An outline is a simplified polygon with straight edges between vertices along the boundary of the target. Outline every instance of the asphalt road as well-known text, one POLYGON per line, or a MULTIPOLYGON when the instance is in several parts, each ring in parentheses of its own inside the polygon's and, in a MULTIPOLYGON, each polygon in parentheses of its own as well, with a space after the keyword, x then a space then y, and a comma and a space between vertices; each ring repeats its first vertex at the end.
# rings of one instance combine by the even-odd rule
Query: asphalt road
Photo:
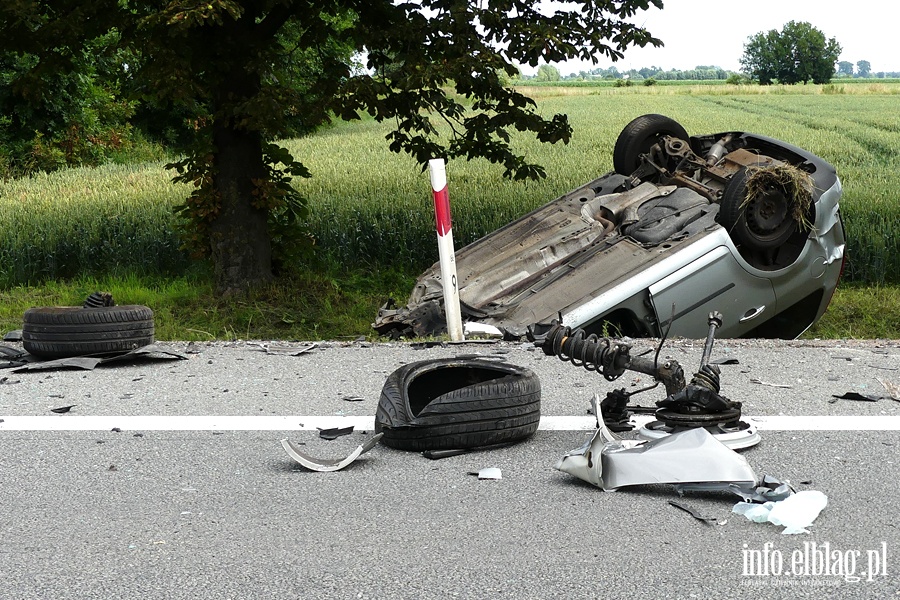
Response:
MULTIPOLYGON (((735 357, 740 364, 722 367, 722 394, 744 403, 744 414, 760 425, 762 443, 742 453, 757 472, 789 480, 798 488, 823 491, 830 501, 807 535, 786 536, 775 525, 754 523, 730 512, 737 498, 723 492, 687 493, 681 500, 720 523, 706 524, 667 504, 679 498, 670 485, 655 485, 604 492, 552 468, 558 458, 590 437, 589 399, 593 393, 646 385, 647 376, 628 373, 615 383, 517 343, 470 344, 418 349, 406 344, 325 343, 299 356, 267 354, 251 343, 165 344, 189 358, 97 367, 94 371, 0 372, 0 477, 0 599, 139 598, 149 599, 302 598, 900 598, 900 522, 896 507, 900 437, 900 401, 828 401, 847 391, 886 396, 882 381, 900 383, 900 342, 785 342, 721 340, 713 357, 735 357), (472 353, 494 355, 536 371, 543 387, 542 414, 563 429, 542 428, 531 440, 515 446, 434 461, 379 445, 343 472, 317 473, 301 469, 281 448, 282 437, 304 444, 310 455, 344 456, 372 433, 359 431, 333 441, 319 440, 316 426, 371 422, 386 375, 408 362, 472 353), (479 480, 468 473, 487 467, 502 468, 502 481, 479 480), (770 571, 748 567, 749 558, 762 559, 770 571), (50 413, 51 408, 74 405, 66 414, 50 413)), ((700 361, 702 342, 673 341, 662 350, 692 373, 700 361)), ((642 406, 663 398, 659 389, 635 397, 642 406)))

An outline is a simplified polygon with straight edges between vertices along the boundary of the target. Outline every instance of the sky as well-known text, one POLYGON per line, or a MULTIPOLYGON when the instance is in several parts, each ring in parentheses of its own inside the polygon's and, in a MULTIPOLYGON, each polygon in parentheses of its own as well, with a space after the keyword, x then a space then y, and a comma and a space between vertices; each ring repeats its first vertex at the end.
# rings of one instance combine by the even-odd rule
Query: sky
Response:
MULTIPOLYGON (((712 65, 739 72, 743 46, 751 35, 773 29, 780 30, 789 21, 805 21, 824 33, 827 39, 835 38, 842 48, 839 60, 854 63, 861 60, 870 61, 872 72, 900 70, 900 53, 897 49, 897 39, 900 35, 896 15, 900 7, 895 0, 856 0, 852 2, 840 2, 836 0, 755 0, 751 2, 739 2, 735 0, 663 0, 663 10, 653 9, 639 13, 633 20, 665 43, 663 48, 631 48, 625 52, 625 58, 615 63, 604 57, 597 65, 574 61, 556 64, 563 75, 598 67, 607 68, 614 64, 620 71, 655 66, 665 69, 689 70, 699 65, 712 65)), ((531 69, 522 69, 527 75, 531 69)))

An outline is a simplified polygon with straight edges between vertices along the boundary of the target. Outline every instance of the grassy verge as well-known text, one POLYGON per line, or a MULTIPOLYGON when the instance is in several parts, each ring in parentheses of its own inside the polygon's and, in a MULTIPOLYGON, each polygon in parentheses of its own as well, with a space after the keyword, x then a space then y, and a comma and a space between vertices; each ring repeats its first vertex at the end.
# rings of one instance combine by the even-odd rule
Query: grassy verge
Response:
POLYGON ((41 285, 14 287, 0 292, 0 333, 21 328, 23 312, 31 307, 80 305, 91 292, 100 290, 112 293, 118 304, 137 304, 149 306, 154 312, 157 340, 194 340, 198 341, 244 339, 314 340, 318 339, 351 340, 363 336, 374 340, 375 333, 371 326, 379 306, 389 297, 406 300, 415 278, 389 270, 348 272, 325 264, 291 274, 243 299, 222 299, 214 293, 212 277, 205 273, 167 278, 155 276, 81 277, 65 282, 49 282, 41 285))
MULTIPOLYGON (((34 306, 79 305, 88 294, 96 290, 110 291, 120 304, 142 304, 154 309, 158 340, 197 340, 198 341, 244 339, 273 340, 332 340, 377 339, 371 325, 379 306, 389 297, 405 302, 416 276, 395 271, 347 272, 334 266, 321 266, 291 275, 243 300, 223 300, 215 295, 211 278, 204 274, 172 278, 136 277, 79 278, 67 283, 54 282, 39 286, 20 287, 0 292, 0 333, 20 328, 23 311, 34 306)), ((809 339, 900 339, 900 286, 875 287, 848 285, 839 287, 824 318, 802 337, 809 339)))

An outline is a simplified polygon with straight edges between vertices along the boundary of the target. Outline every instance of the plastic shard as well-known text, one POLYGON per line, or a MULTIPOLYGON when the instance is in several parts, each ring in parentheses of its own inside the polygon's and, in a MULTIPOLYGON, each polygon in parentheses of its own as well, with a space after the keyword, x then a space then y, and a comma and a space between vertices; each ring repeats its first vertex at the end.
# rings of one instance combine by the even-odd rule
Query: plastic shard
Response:
POLYGON ((782 500, 760 504, 755 504, 744 502, 737 503, 732 509, 733 513, 740 514, 752 521, 760 523, 768 522, 785 527, 781 534, 797 534, 810 532, 805 528, 810 526, 827 505, 827 497, 823 492, 812 490, 805 490, 796 493, 782 500))
POLYGON ((315 458, 303 452, 298 446, 286 438, 281 440, 282 446, 290 457, 307 469, 319 472, 331 472, 340 470, 354 462, 358 458, 373 448, 384 434, 378 433, 359 446, 345 458, 337 459, 333 459, 315 458))

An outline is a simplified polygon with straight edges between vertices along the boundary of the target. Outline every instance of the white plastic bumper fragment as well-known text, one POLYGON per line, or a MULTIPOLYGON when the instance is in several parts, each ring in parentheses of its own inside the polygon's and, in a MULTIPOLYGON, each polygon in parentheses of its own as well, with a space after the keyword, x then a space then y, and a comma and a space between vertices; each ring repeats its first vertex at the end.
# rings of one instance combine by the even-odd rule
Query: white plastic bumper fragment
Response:
POLYGON ((281 440, 283 447, 290 457, 307 469, 319 472, 329 472, 341 470, 356 460, 360 456, 373 448, 381 438, 383 434, 378 433, 363 444, 359 445, 351 454, 342 459, 326 459, 313 457, 301 451, 299 447, 286 438, 281 440))

